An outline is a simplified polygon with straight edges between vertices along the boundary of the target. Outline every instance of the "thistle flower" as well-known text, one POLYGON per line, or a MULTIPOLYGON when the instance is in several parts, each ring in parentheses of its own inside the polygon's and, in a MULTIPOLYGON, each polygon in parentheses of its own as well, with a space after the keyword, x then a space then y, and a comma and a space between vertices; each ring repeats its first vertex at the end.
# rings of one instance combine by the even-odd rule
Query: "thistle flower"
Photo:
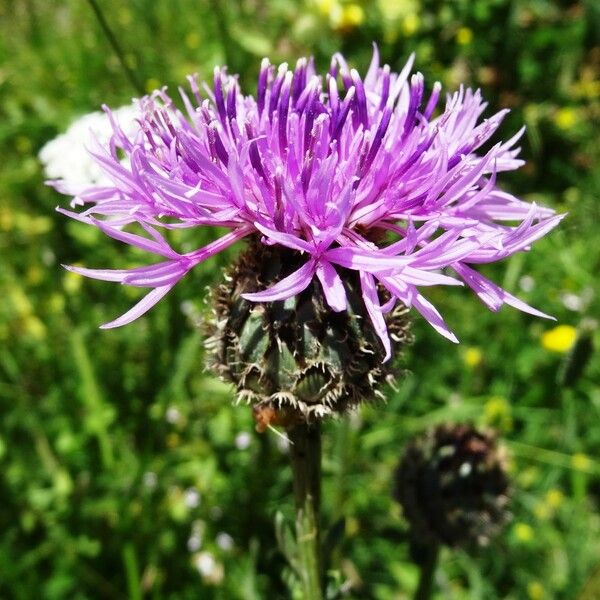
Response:
POLYGON ((66 267, 82 275, 152 290, 123 316, 101 326, 106 329, 131 323, 162 299, 193 267, 245 237, 259 238, 263 246, 283 250, 293 257, 294 270, 272 278, 267 289, 244 290, 242 298, 254 303, 285 301, 316 285, 321 290, 328 312, 347 313, 353 295, 358 296, 382 347, 382 362, 391 358, 392 346, 385 316, 398 306, 413 307, 443 336, 457 341, 438 311, 420 291, 426 286, 467 284, 492 311, 506 304, 537 316, 547 316, 522 302, 478 273, 475 267, 524 250, 558 224, 562 216, 520 200, 495 186, 498 173, 521 166, 516 145, 523 131, 483 152, 477 152, 497 130, 507 110, 480 121, 485 105, 479 91, 462 88, 440 103, 441 85, 436 82, 427 96, 422 73, 411 75, 413 55, 399 74, 380 64, 377 48, 364 79, 338 54, 333 56, 328 74, 317 76, 313 59, 299 59, 293 71, 285 63, 275 68, 264 58, 260 71, 256 97, 242 95, 237 79, 224 68, 215 68, 213 87, 199 86, 196 76, 190 76, 191 97, 180 90, 187 117, 162 89, 138 101, 138 132, 127 134, 106 107, 114 129, 109 145, 92 150, 92 155, 111 181, 84 188, 55 181, 58 191, 75 196, 72 203, 80 212, 58 209, 71 217, 101 229, 108 236, 162 258, 160 262, 127 270, 66 267), (159 230, 197 227, 227 228, 228 232, 207 245, 183 254, 172 247, 159 230), (357 283, 351 291, 346 283, 350 273, 357 283))
POLYGON ((445 544, 453 547, 473 544, 485 546, 509 519, 510 515, 507 509, 510 491, 506 468, 505 450, 497 443, 495 434, 489 430, 480 431, 470 425, 441 424, 414 438, 408 445, 396 471, 394 495, 403 508, 405 515, 411 526, 412 543, 416 549, 439 544, 445 544))

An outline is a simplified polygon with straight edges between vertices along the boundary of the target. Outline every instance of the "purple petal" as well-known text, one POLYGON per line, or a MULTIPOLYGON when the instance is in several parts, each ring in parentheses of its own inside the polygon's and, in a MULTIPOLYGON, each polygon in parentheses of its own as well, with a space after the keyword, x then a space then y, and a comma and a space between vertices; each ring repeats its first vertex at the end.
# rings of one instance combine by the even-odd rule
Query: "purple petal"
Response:
POLYGON ((454 343, 459 343, 459 342, 454 333, 450 330, 437 309, 426 299, 421 294, 417 294, 412 304, 422 315, 436 331, 454 343))
POLYGON ((67 270, 71 272, 91 278, 99 280, 115 282, 122 282, 124 278, 129 271, 125 270, 99 269, 92 269, 70 265, 61 265, 67 270))
POLYGON ((326 300, 330 307, 336 312, 340 312, 347 309, 347 298, 343 283, 333 266, 329 262, 322 260, 317 264, 316 271, 316 275, 321 283, 326 300))
POLYGON ((507 292, 479 273, 463 264, 457 263, 451 266, 465 281, 469 287, 473 290, 484 304, 493 311, 497 311, 503 304, 507 304, 524 312, 540 317, 552 320, 556 320, 551 316, 546 314, 530 306, 526 303, 507 292))
POLYGON ((383 362, 387 362, 391 357, 391 343, 378 295, 374 278, 369 273, 361 272, 359 274, 363 298, 367 311, 371 319, 376 332, 382 343, 385 351, 385 356, 383 362))
POLYGON ((327 250, 323 255, 330 261, 346 268, 363 271, 372 272, 388 271, 392 269, 399 269, 410 263, 410 257, 402 256, 391 257, 381 253, 371 252, 354 247, 346 246, 327 250))
POLYGON ((143 297, 138 303, 120 317, 113 321, 104 324, 99 327, 102 329, 109 329, 119 327, 127 324, 135 320, 144 314, 156 304, 172 289, 173 284, 157 288, 154 289, 143 297))
POLYGON ((300 293, 310 284, 315 273, 316 265, 315 260, 310 260, 300 268, 271 287, 263 291, 259 292, 242 294, 242 297, 253 302, 270 302, 286 299, 300 293))
POLYGON ((269 239, 282 245, 302 252, 306 252, 310 254, 314 251, 314 246, 294 235, 289 233, 286 233, 272 229, 256 221, 255 227, 269 239))

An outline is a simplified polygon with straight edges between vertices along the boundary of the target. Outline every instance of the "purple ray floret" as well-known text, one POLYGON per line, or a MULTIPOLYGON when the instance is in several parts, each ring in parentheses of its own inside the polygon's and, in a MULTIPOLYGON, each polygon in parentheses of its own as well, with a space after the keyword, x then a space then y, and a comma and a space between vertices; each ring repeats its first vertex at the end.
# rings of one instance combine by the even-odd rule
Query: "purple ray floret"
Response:
POLYGON ((59 209, 71 217, 97 227, 109 236, 162 258, 153 265, 126 270, 67 268, 84 276, 152 289, 137 305, 104 328, 121 326, 141 316, 170 291, 194 266, 250 234, 260 235, 263 243, 291 248, 307 257, 300 268, 271 287, 244 296, 255 303, 282 300, 301 292, 316 278, 323 289, 325 299, 333 311, 347 310, 344 269, 358 271, 365 307, 389 357, 390 347, 384 316, 398 302, 417 309, 437 331, 452 341, 457 341, 436 308, 421 294, 421 288, 436 285, 467 285, 494 312, 504 303, 538 316, 545 316, 482 276, 473 266, 496 261, 526 249, 558 224, 563 215, 523 201, 495 186, 498 173, 522 166, 516 145, 523 131, 479 154, 478 149, 494 135, 507 110, 481 120, 486 105, 479 91, 462 88, 441 103, 439 82, 427 94, 422 73, 411 75, 413 55, 399 74, 380 64, 377 48, 364 79, 336 53, 326 76, 317 76, 313 60, 301 58, 293 71, 285 63, 276 68, 264 58, 260 70, 256 98, 242 95, 236 78, 222 68, 215 68, 213 87, 200 89, 196 77, 189 77, 191 96, 180 90, 187 115, 179 111, 163 89, 139 100, 139 131, 129 138, 113 119, 113 137, 108 148, 96 148, 92 154, 114 183, 75 190, 62 182, 56 184, 60 191, 74 196, 72 205, 81 207, 81 213, 59 209), (173 249, 158 228, 224 227, 230 231, 207 246, 182 254, 173 249))

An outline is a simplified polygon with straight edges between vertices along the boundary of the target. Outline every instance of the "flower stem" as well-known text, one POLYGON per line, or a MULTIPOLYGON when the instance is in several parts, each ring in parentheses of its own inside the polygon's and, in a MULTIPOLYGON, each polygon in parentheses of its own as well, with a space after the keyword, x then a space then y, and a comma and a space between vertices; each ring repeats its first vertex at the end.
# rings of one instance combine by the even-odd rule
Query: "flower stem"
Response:
POLYGON ((119 43, 117 38, 108 23, 97 1, 95 0, 87 0, 106 38, 116 55, 122 67, 126 77, 139 95, 143 96, 145 92, 143 87, 138 80, 135 74, 128 64, 124 52, 119 43))
POLYGON ((430 600, 433 589, 434 579, 438 561, 439 553, 439 545, 434 545, 420 548, 421 554, 419 562, 420 571, 420 575, 418 587, 415 593, 414 600, 430 600))
POLYGON ((319 424, 302 424, 289 428, 288 433, 291 443, 291 455, 293 474, 296 511, 296 525, 299 571, 304 600, 323 600, 320 546, 320 530, 319 526, 320 512, 321 448, 321 433, 319 424))

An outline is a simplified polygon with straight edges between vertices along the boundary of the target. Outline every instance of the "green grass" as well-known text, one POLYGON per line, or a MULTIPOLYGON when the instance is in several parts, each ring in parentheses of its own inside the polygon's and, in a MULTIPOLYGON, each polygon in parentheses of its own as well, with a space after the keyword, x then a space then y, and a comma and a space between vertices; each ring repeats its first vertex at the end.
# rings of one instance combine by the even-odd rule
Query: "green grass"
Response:
MULTIPOLYGON (((286 458, 273 434, 255 434, 249 408, 231 406, 231 391, 204 371, 200 336, 182 301, 202 315, 207 286, 214 282, 233 253, 200 266, 148 315, 122 330, 100 331, 97 326, 123 312, 133 301, 127 289, 75 277, 61 269, 60 262, 108 266, 133 262, 137 255, 53 212, 65 199, 44 186, 37 151, 79 115, 98 109, 101 102, 120 107, 136 94, 86 1, 7 0, 0 5, 0 529, 0 598, 285 599, 286 566, 275 540, 274 521, 278 511, 291 518, 291 480, 286 458), (209 552, 222 567, 223 578, 202 576, 196 565, 201 552, 209 552), (233 549, 223 549, 216 542, 221 531, 234 537, 233 549), (245 431, 252 435, 248 449, 238 449, 234 440, 245 431), (197 507, 185 504, 190 487, 202 495, 197 507)), ((356 66, 367 67, 372 39, 380 41, 383 58, 397 69, 413 49, 429 84, 438 77, 450 89, 462 81, 482 88, 493 109, 508 105, 514 110, 500 132, 505 138, 525 122, 528 127, 522 150, 528 166, 503 181, 516 193, 570 214, 561 227, 529 252, 489 269, 496 281, 573 328, 600 314, 599 150, 600 98, 600 15, 595 2, 506 1, 362 1, 362 20, 352 21, 335 2, 145 0, 99 1, 141 86, 149 88, 166 82, 173 90, 191 71, 210 78, 214 64, 226 62, 250 91, 264 53, 277 62, 312 53, 324 67, 331 53, 341 49, 356 66), (565 306, 573 295, 580 300, 578 311, 565 306)), ((491 547, 474 554, 444 551, 439 575, 440 599, 591 599, 600 596, 600 364, 595 350, 570 388, 558 383, 567 355, 545 349, 541 336, 555 325, 507 309, 493 315, 464 290, 436 290, 430 295, 461 339, 462 346, 449 345, 417 317, 414 324, 416 343, 406 354, 407 377, 385 406, 367 407, 349 419, 326 424, 324 446, 324 514, 329 525, 346 516, 345 534, 336 548, 332 567, 339 578, 356 580, 354 599, 394 600, 410 597, 418 576, 405 547, 406 524, 391 497, 392 475, 406 438, 441 420, 471 421, 499 428, 510 451, 514 486, 513 521, 491 547)))

